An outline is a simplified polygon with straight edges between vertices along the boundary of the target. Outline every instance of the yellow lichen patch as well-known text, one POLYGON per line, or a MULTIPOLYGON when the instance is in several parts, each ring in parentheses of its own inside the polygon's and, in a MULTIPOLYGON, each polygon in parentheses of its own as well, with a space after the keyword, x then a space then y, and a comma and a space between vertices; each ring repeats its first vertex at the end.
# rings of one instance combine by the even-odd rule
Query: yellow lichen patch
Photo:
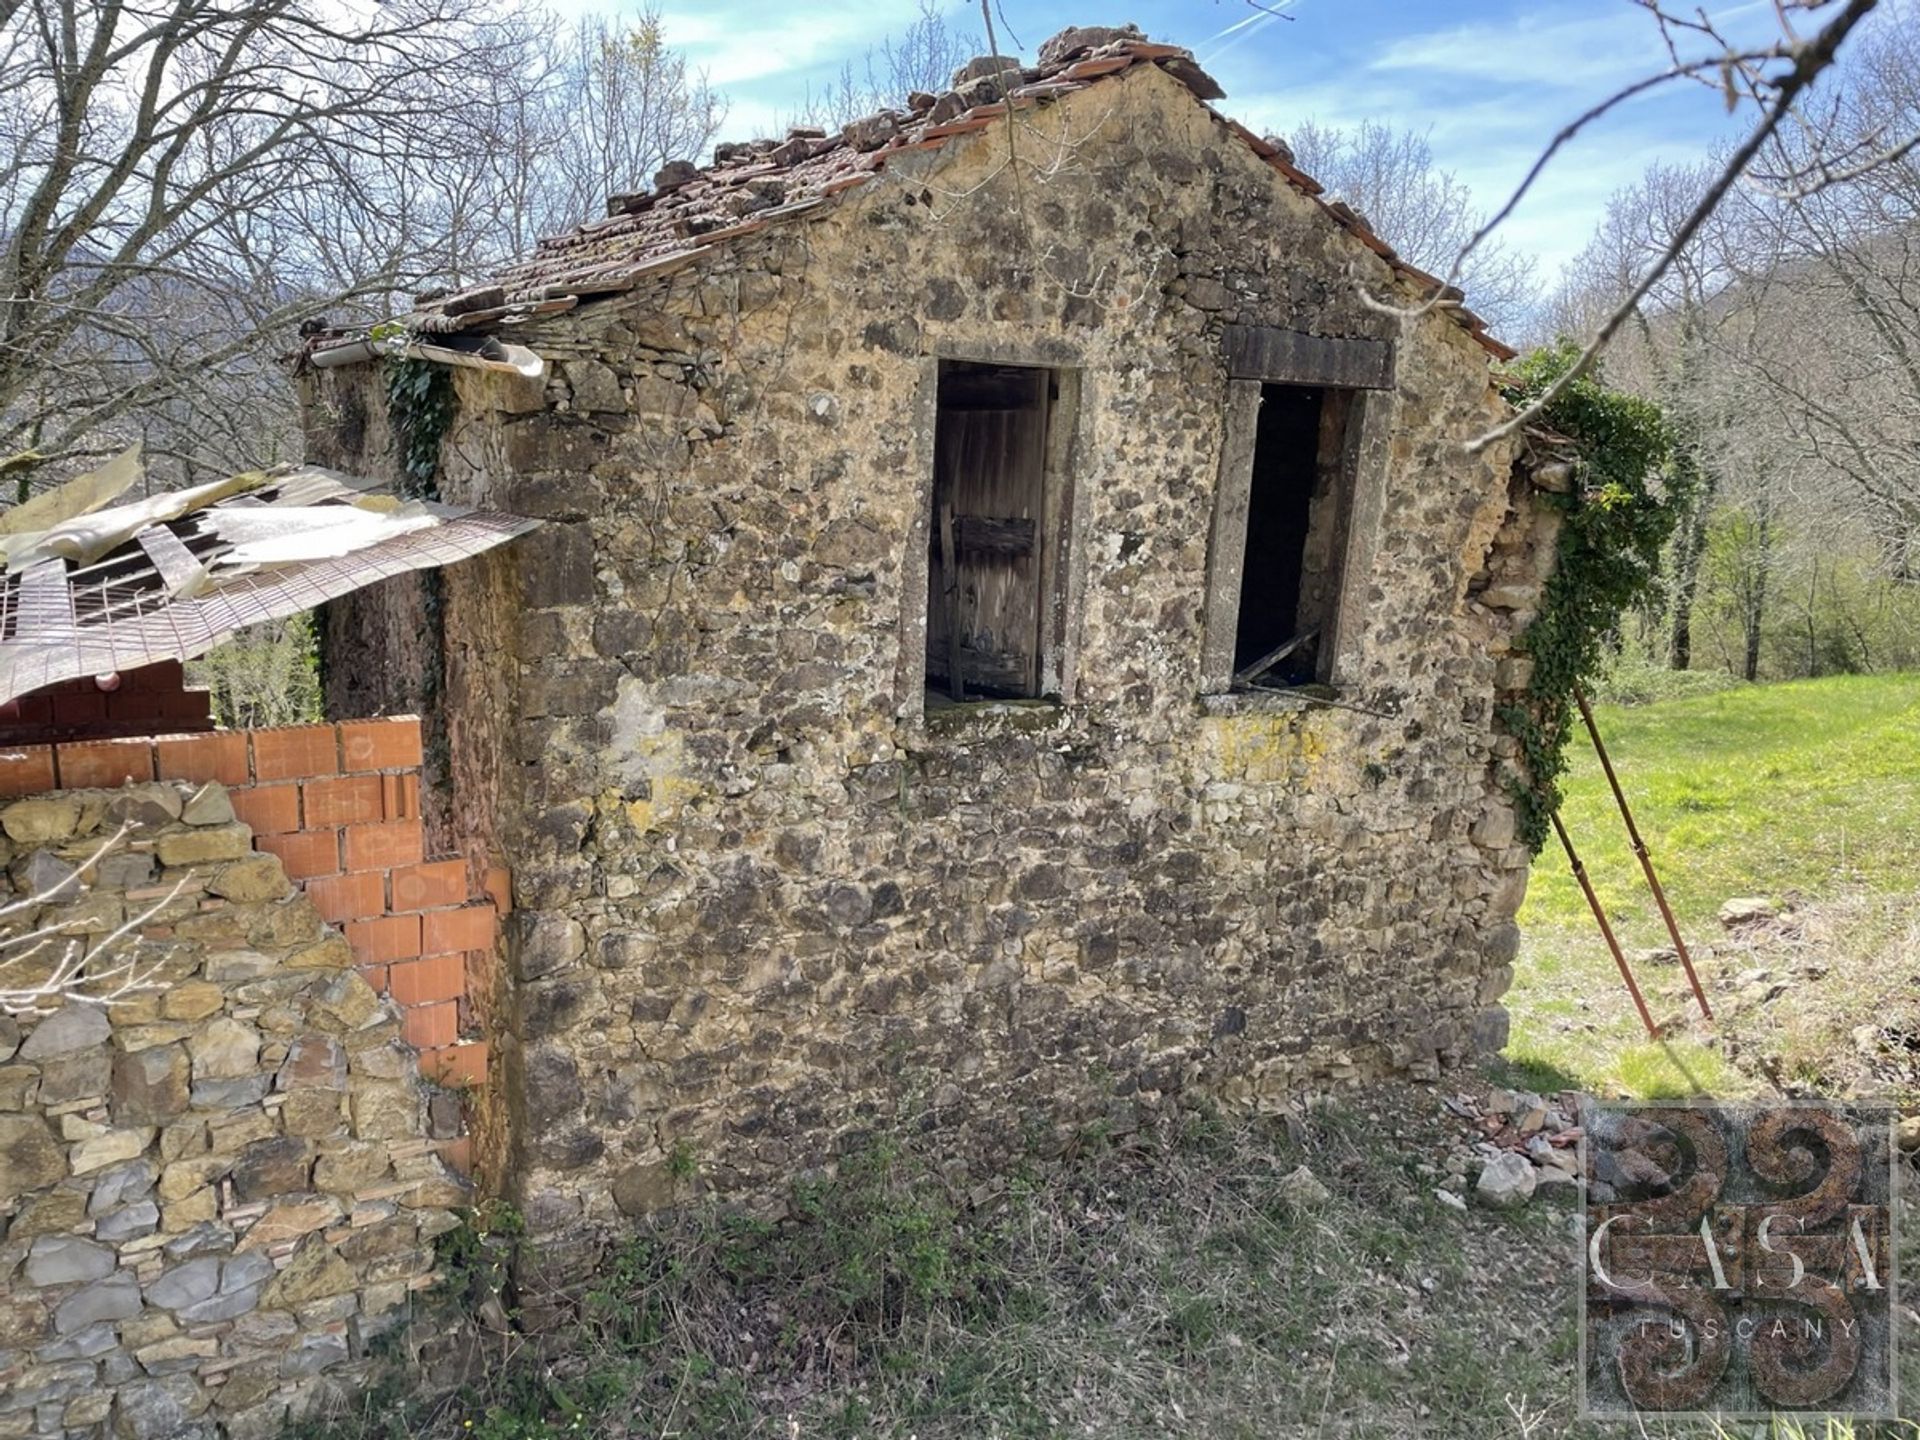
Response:
POLYGON ((671 824, 706 788, 687 773, 688 763, 682 734, 668 725, 664 709, 654 700, 644 683, 623 680, 614 708, 613 748, 628 821, 639 834, 671 824))
POLYGON ((1328 743, 1318 717, 1304 713, 1229 715, 1210 719, 1202 725, 1207 741, 1204 757, 1213 759, 1216 777, 1255 783, 1280 781, 1311 775, 1328 755, 1328 743))
POLYGON ((673 737, 675 743, 651 748, 647 755, 651 775, 650 792, 647 796, 628 801, 624 808, 629 821, 638 833, 670 826, 704 791, 697 782, 675 772, 674 767, 681 757, 677 737, 673 737))

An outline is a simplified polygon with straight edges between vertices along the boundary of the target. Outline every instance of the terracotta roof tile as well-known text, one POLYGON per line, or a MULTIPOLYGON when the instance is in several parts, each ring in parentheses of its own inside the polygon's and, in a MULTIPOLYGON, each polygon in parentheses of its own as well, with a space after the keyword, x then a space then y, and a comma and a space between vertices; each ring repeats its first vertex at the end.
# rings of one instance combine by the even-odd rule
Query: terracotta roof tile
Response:
POLYGON ((1324 188, 1317 180, 1296 168, 1293 164, 1276 153, 1267 158, 1267 162, 1297 189, 1309 196, 1318 196, 1324 192, 1324 188))
MULTIPOLYGON (((961 118, 925 129, 920 136, 923 142, 979 131, 989 127, 996 115, 978 115, 971 111, 961 118)), ((1005 113, 1005 107, 1001 106, 998 113, 1005 113)))
POLYGON ((1074 92, 1085 88, 1084 84, 1062 78, 1031 83, 1017 87, 1011 93, 1011 98, 1018 99, 1050 98, 1074 92))
POLYGON ((1069 81, 1082 81, 1105 76, 1127 68, 1132 64, 1134 58, 1132 54, 1121 54, 1113 56, 1087 59, 1072 64, 1060 73, 1060 78, 1069 81))
MULTIPOLYGON (((410 323, 421 332, 440 334, 497 328, 569 307, 583 298, 628 290, 642 278, 678 269, 714 252, 716 247, 834 202, 899 156, 941 147, 957 137, 981 132, 1010 111, 1041 105, 1139 65, 1155 65, 1186 85, 1203 103, 1223 93, 1186 50, 1147 41, 1130 30, 1090 29, 1065 32, 1041 47, 1042 65, 981 76, 942 96, 915 95, 909 108, 886 111, 848 125, 836 136, 795 129, 783 140, 717 145, 714 163, 702 170, 681 162, 663 169, 654 190, 610 197, 608 214, 539 241, 532 253, 509 266, 493 281, 452 295, 422 295, 410 323)), ((1324 187, 1293 165, 1290 152, 1210 108, 1208 112, 1303 195, 1318 197, 1324 187)), ((1323 204, 1329 215, 1400 274, 1431 294, 1443 289, 1441 281, 1403 260, 1347 206, 1323 204)), ((1456 306, 1448 311, 1498 358, 1516 353, 1485 332, 1484 321, 1456 306)))

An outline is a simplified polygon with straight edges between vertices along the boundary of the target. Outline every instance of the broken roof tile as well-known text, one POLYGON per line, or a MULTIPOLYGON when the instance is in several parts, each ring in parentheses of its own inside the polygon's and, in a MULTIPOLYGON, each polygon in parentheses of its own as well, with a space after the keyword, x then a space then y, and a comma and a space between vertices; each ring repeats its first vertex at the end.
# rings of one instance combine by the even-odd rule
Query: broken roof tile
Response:
POLYGON ((931 141, 983 130, 992 124, 993 115, 979 115, 974 111, 970 111, 961 117, 943 124, 926 128, 921 137, 923 141, 931 141))
POLYGON ((1126 69, 1133 63, 1133 57, 1130 53, 1103 57, 1090 58, 1076 62, 1060 72, 1060 78, 1068 80, 1086 80, 1100 77, 1126 69))
POLYGON ((766 228, 768 221, 763 218, 756 217, 732 226, 716 229, 706 233, 702 238, 710 245, 722 243, 751 234, 766 228))
POLYGON ((1309 196, 1318 196, 1324 192, 1324 187, 1312 177, 1277 155, 1267 157, 1267 163, 1279 172, 1293 185, 1309 196))
POLYGON ((1085 88, 1082 83, 1060 79, 1033 82, 1018 87, 1009 93, 1011 99, 1044 99, 1066 94, 1085 88))
POLYGON ((1180 56, 1161 61, 1160 66, 1165 72, 1179 80, 1203 102, 1224 98, 1226 91, 1189 56, 1180 56))

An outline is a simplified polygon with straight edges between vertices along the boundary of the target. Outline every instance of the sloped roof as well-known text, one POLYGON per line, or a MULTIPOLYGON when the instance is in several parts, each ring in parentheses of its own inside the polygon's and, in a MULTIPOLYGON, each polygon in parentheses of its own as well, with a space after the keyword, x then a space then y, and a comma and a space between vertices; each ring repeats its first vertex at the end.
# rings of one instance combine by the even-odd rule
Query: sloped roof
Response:
POLYGON ((7 569, 0 586, 0 704, 64 680, 130 670, 159 660, 195 658, 245 626, 293 615, 383 579, 468 558, 536 527, 539 521, 383 495, 370 482, 312 466, 260 472, 106 508, 138 475, 137 452, 129 452, 110 467, 0 515, 0 547, 7 569))
MULTIPOLYGON (((693 263, 724 245, 778 223, 817 212, 872 179, 898 157, 940 147, 955 137, 982 132, 1010 110, 1037 107, 1144 66, 1155 66, 1183 82, 1201 104, 1225 95, 1185 49, 1149 42, 1134 28, 1091 27, 1064 31, 1041 47, 1039 64, 1023 67, 1004 59, 977 60, 960 72, 958 88, 941 96, 915 95, 906 109, 885 111, 849 124, 838 135, 796 128, 785 139, 717 146, 714 163, 702 168, 678 161, 661 172, 650 192, 610 198, 608 215, 539 241, 533 253, 506 268, 493 282, 451 294, 424 294, 410 323, 417 333, 440 335, 488 331, 572 308, 586 298, 628 291, 646 278, 693 263)), ((1208 107, 1211 114, 1300 193, 1315 199, 1328 216, 1431 297, 1444 289, 1442 281, 1401 259, 1349 206, 1321 199, 1323 186, 1295 167, 1284 147, 1262 138, 1208 107)), ((1517 353, 1488 333, 1481 318, 1457 303, 1445 310, 1497 359, 1510 359, 1517 353)))

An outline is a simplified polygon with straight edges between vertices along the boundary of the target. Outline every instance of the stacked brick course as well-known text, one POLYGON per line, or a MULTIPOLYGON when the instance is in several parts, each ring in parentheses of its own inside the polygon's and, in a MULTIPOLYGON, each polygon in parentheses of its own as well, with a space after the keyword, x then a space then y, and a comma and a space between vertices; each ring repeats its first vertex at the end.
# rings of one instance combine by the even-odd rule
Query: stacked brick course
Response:
MULTIPOLYGON (((362 977, 401 1008, 405 1039, 420 1051, 422 1072, 441 1084, 463 1088, 485 1083, 490 1049, 484 1041, 463 1039, 478 1028, 468 1003, 470 970, 492 952, 506 890, 504 872, 481 877, 485 888, 475 886, 465 859, 428 859, 420 816, 421 741, 418 720, 402 717, 260 730, 22 746, 0 751, 0 798, 87 787, 112 788, 155 781, 216 782, 226 787, 237 819, 252 828, 255 849, 277 856, 324 920, 344 932, 362 977)), ((463 1170, 471 1169, 467 1142, 442 1123, 445 1158, 463 1170)))

